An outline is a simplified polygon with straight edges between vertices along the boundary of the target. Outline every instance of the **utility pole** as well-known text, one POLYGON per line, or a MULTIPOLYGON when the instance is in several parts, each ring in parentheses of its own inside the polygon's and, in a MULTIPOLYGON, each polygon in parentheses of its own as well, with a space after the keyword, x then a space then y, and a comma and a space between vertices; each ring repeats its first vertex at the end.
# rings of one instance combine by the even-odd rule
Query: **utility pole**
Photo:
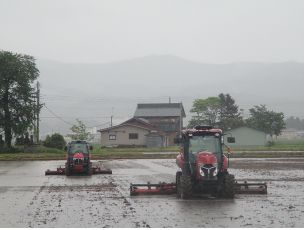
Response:
POLYGON ((112 109, 111 122, 111 126, 112 128, 112 124, 113 112, 114 106, 112 109))
POLYGON ((39 111, 40 113, 39 108, 39 100, 40 94, 39 85, 40 87, 38 80, 37 83, 37 110, 38 108, 37 117, 37 133, 36 140, 38 145, 39 139, 39 111))

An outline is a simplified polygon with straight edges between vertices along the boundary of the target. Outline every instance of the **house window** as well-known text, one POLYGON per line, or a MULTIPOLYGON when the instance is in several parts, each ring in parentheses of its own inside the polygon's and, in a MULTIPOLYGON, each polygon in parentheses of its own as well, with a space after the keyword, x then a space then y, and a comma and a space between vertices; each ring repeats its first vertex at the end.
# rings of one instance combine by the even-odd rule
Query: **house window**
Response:
POLYGON ((138 139, 138 133, 129 133, 129 139, 138 139))
POLYGON ((116 140, 116 135, 109 135, 109 140, 116 140))

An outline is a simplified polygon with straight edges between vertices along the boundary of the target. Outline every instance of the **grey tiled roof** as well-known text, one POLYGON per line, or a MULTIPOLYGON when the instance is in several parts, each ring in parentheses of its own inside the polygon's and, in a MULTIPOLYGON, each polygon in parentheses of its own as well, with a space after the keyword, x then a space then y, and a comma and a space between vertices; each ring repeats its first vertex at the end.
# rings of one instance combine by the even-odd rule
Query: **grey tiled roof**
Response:
POLYGON ((179 117, 181 116, 186 117, 184 109, 182 103, 153 103, 151 104, 138 104, 135 112, 134 117, 179 117))

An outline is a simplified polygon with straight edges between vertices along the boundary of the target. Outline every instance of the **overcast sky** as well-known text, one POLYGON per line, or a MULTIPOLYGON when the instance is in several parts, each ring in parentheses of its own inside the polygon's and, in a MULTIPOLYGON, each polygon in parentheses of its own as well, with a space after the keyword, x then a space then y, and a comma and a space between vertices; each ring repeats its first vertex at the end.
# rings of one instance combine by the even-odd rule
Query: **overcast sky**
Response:
POLYGON ((0 49, 20 53, 28 54, 38 58, 45 58, 65 62, 104 63, 152 55, 170 54, 196 62, 221 64, 235 62, 282 62, 289 61, 304 62, 304 0, 298 0, 136 0, 0 0, 0 49))

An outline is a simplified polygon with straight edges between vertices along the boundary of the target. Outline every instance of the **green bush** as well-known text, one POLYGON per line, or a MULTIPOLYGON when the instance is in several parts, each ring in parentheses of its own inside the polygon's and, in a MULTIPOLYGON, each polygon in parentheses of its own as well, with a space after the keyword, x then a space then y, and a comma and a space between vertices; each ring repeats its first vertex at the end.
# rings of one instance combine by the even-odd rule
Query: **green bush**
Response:
POLYGON ((10 147, 4 147, 6 148, 2 147, 0 149, 0 154, 15 153, 25 153, 25 150, 17 147, 12 146, 10 147))
POLYGON ((275 142, 273 141, 268 141, 266 145, 268 147, 270 147, 275 146, 275 142))
POLYGON ((65 141, 63 136, 61 134, 57 133, 56 133, 51 136, 51 138, 48 134, 43 144, 43 146, 51 148, 53 148, 57 149, 62 150, 66 144, 66 141, 65 141))

